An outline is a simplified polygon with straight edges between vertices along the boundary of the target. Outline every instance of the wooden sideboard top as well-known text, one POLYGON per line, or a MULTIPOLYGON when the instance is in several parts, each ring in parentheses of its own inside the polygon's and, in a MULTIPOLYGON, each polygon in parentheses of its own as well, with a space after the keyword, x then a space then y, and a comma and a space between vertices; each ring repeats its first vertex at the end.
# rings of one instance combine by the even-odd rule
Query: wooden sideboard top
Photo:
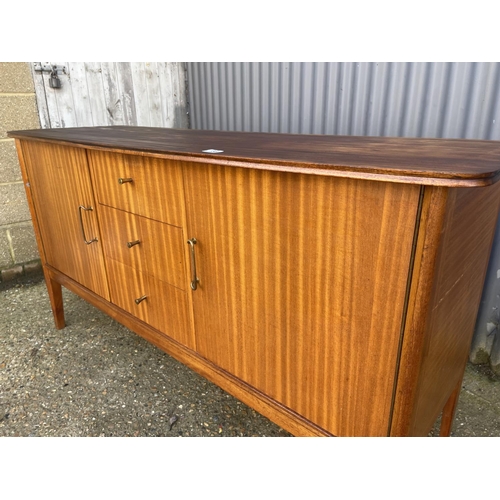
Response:
POLYGON ((9 132, 8 137, 47 141, 83 147, 141 154, 200 162, 215 163, 231 166, 278 170, 293 172, 429 185, 460 187, 486 186, 495 183, 500 177, 500 141, 448 139, 403 138, 239 132, 232 132, 123 126, 112 126, 16 131, 9 132), (208 153, 203 150, 223 150, 219 153, 208 153))

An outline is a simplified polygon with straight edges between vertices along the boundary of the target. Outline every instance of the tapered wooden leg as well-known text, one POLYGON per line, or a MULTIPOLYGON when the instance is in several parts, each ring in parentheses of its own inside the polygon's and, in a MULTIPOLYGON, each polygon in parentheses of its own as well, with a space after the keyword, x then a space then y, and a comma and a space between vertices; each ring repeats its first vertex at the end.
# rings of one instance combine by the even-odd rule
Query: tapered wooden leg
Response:
POLYGON ((62 292, 62 288, 60 284, 52 279, 49 274, 45 267, 43 269, 50 302, 53 314, 56 329, 61 329, 65 327, 65 322, 63 305, 62 292))
POLYGON ((452 425, 454 420, 456 410, 462 384, 462 380, 461 378, 458 384, 450 396, 444 407, 442 414, 440 430, 440 437, 449 437, 451 432, 452 425))

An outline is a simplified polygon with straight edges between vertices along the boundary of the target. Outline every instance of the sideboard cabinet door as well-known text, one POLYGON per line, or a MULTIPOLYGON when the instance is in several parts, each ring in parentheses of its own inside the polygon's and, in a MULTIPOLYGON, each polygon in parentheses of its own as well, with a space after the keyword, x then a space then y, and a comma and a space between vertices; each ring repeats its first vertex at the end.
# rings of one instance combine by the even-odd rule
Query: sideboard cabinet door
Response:
POLYGON ((189 238, 195 238, 194 252, 198 284, 192 292, 197 348, 201 355, 292 410, 337 436, 387 435, 397 366, 398 350, 419 200, 420 186, 186 163, 184 173, 189 238))
POLYGON ((97 294, 109 300, 109 294, 100 235, 96 214, 96 209, 87 160, 86 151, 82 149, 31 141, 22 141, 22 149, 37 215, 46 263, 65 274, 97 294))

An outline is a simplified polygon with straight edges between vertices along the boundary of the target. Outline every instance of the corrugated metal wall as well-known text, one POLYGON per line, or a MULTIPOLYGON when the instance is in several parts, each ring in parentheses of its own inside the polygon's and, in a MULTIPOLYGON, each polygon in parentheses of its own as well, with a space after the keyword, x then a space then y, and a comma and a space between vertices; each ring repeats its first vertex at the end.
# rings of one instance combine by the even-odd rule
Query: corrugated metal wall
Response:
MULTIPOLYGON (((188 78, 191 127, 196 129, 353 135, 462 138, 500 140, 500 63, 246 63, 206 63, 188 63, 188 78)), ((500 256, 500 223, 493 249, 470 357, 473 362, 488 363, 500 374, 500 256)))
POLYGON ((199 129, 356 135, 500 139, 500 63, 234 63, 207 63, 188 63, 188 79, 190 99, 191 127, 199 129))

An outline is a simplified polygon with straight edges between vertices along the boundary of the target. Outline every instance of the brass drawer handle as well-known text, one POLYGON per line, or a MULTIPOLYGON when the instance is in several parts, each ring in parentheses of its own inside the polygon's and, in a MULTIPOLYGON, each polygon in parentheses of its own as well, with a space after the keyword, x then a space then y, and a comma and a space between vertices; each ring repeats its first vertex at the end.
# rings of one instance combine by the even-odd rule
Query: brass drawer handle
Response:
POLYGON ((88 245, 99 240, 96 238, 89 240, 86 239, 82 215, 82 210, 87 211, 93 211, 93 206, 87 207, 80 205, 79 208, 79 216, 81 229, 84 241, 87 245, 88 245))
POLYGON ((135 303, 138 305, 147 298, 147 295, 143 295, 142 297, 135 299, 135 303))
POLYGON ((133 241, 127 242, 127 246, 128 248, 132 248, 134 246, 139 244, 140 242, 140 240, 137 240, 133 241))
POLYGON ((192 280, 190 284, 190 286, 192 290, 196 290, 197 289, 197 285, 199 282, 199 278, 197 277, 195 253, 194 246, 197 242, 198 241, 194 238, 190 238, 187 242, 191 247, 191 258, 192 276, 192 280))
POLYGON ((119 178, 118 181, 119 184, 121 184, 133 182, 133 179, 131 178, 119 178))

